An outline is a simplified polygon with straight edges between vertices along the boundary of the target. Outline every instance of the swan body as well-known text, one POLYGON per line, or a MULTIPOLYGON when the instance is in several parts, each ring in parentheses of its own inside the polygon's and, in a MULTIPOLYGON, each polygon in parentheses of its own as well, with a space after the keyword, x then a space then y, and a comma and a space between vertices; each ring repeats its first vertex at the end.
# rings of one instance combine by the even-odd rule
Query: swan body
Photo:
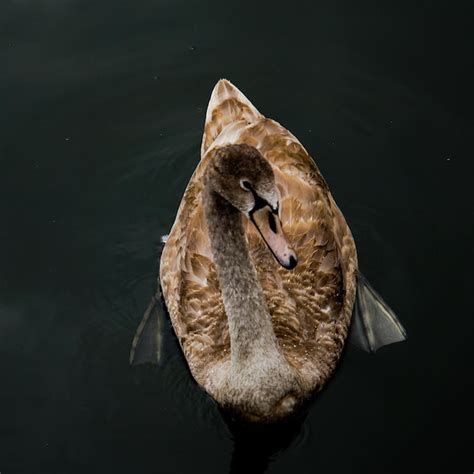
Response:
POLYGON ((161 256, 160 282, 173 327, 194 378, 219 404, 252 421, 271 421, 288 415, 303 401, 323 387, 333 372, 343 349, 351 320, 357 288, 357 252, 351 232, 316 165, 300 142, 280 124, 263 116, 238 89, 226 80, 220 80, 213 90, 207 111, 200 161, 188 184, 161 256), (268 224, 264 213, 256 221, 249 217, 258 200, 263 202, 260 212, 268 212, 268 224), (297 265, 292 269, 292 258, 297 258, 297 265))

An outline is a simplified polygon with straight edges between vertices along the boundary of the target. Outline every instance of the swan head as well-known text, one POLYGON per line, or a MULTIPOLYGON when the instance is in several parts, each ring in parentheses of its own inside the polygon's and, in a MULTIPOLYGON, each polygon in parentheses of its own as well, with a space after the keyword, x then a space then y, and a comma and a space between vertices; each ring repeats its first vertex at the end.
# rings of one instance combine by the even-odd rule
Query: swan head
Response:
POLYGON ((272 167, 255 147, 245 144, 223 146, 214 150, 214 156, 205 175, 205 185, 209 185, 211 189, 222 197, 252 222, 276 259, 284 267, 291 270, 298 263, 296 254, 289 244, 283 231, 279 217, 279 200, 272 167))

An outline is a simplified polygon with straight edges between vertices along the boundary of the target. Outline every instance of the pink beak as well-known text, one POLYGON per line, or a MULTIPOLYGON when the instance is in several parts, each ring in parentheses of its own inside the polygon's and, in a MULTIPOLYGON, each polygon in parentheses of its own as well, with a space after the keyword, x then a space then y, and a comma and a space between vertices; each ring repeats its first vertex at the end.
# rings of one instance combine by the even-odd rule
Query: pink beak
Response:
POLYGON ((297 263, 297 257, 295 252, 290 248, 282 229, 280 220, 277 214, 273 212, 269 206, 265 206, 255 211, 250 216, 252 221, 259 231, 262 237, 278 262, 284 267, 288 269, 291 269, 295 267, 297 263))

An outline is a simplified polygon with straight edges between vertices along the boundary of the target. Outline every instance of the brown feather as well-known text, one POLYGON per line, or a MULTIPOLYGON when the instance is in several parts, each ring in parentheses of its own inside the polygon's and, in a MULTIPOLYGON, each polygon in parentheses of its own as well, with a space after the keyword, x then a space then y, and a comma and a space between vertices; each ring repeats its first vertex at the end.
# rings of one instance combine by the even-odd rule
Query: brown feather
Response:
POLYGON ((213 262, 201 198, 203 173, 212 148, 233 143, 245 143, 256 147, 272 166, 280 198, 279 214, 284 233, 298 256, 298 265, 291 271, 285 270, 273 258, 255 228, 247 222, 246 229, 249 248, 266 300, 279 346, 287 360, 299 373, 308 394, 321 388, 333 371, 343 348, 349 325, 355 297, 357 264, 356 248, 350 231, 341 212, 336 205, 319 170, 305 149, 294 136, 278 123, 262 116, 241 92, 227 81, 221 80, 215 87, 208 109, 202 148, 202 158, 189 182, 161 258, 160 280, 172 323, 193 375, 200 385, 213 395, 215 374, 230 357, 229 331, 215 267, 213 262))

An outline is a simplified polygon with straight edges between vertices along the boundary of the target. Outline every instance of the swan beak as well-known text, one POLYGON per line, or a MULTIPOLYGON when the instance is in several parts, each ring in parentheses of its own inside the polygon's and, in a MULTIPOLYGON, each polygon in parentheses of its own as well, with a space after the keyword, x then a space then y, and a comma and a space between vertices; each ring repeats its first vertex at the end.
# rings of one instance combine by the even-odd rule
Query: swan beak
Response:
POLYGON ((262 237, 278 262, 286 269, 293 269, 297 263, 297 258, 296 254, 289 245, 282 229, 280 220, 277 214, 268 206, 263 207, 254 211, 249 215, 253 223, 257 228, 262 237))

